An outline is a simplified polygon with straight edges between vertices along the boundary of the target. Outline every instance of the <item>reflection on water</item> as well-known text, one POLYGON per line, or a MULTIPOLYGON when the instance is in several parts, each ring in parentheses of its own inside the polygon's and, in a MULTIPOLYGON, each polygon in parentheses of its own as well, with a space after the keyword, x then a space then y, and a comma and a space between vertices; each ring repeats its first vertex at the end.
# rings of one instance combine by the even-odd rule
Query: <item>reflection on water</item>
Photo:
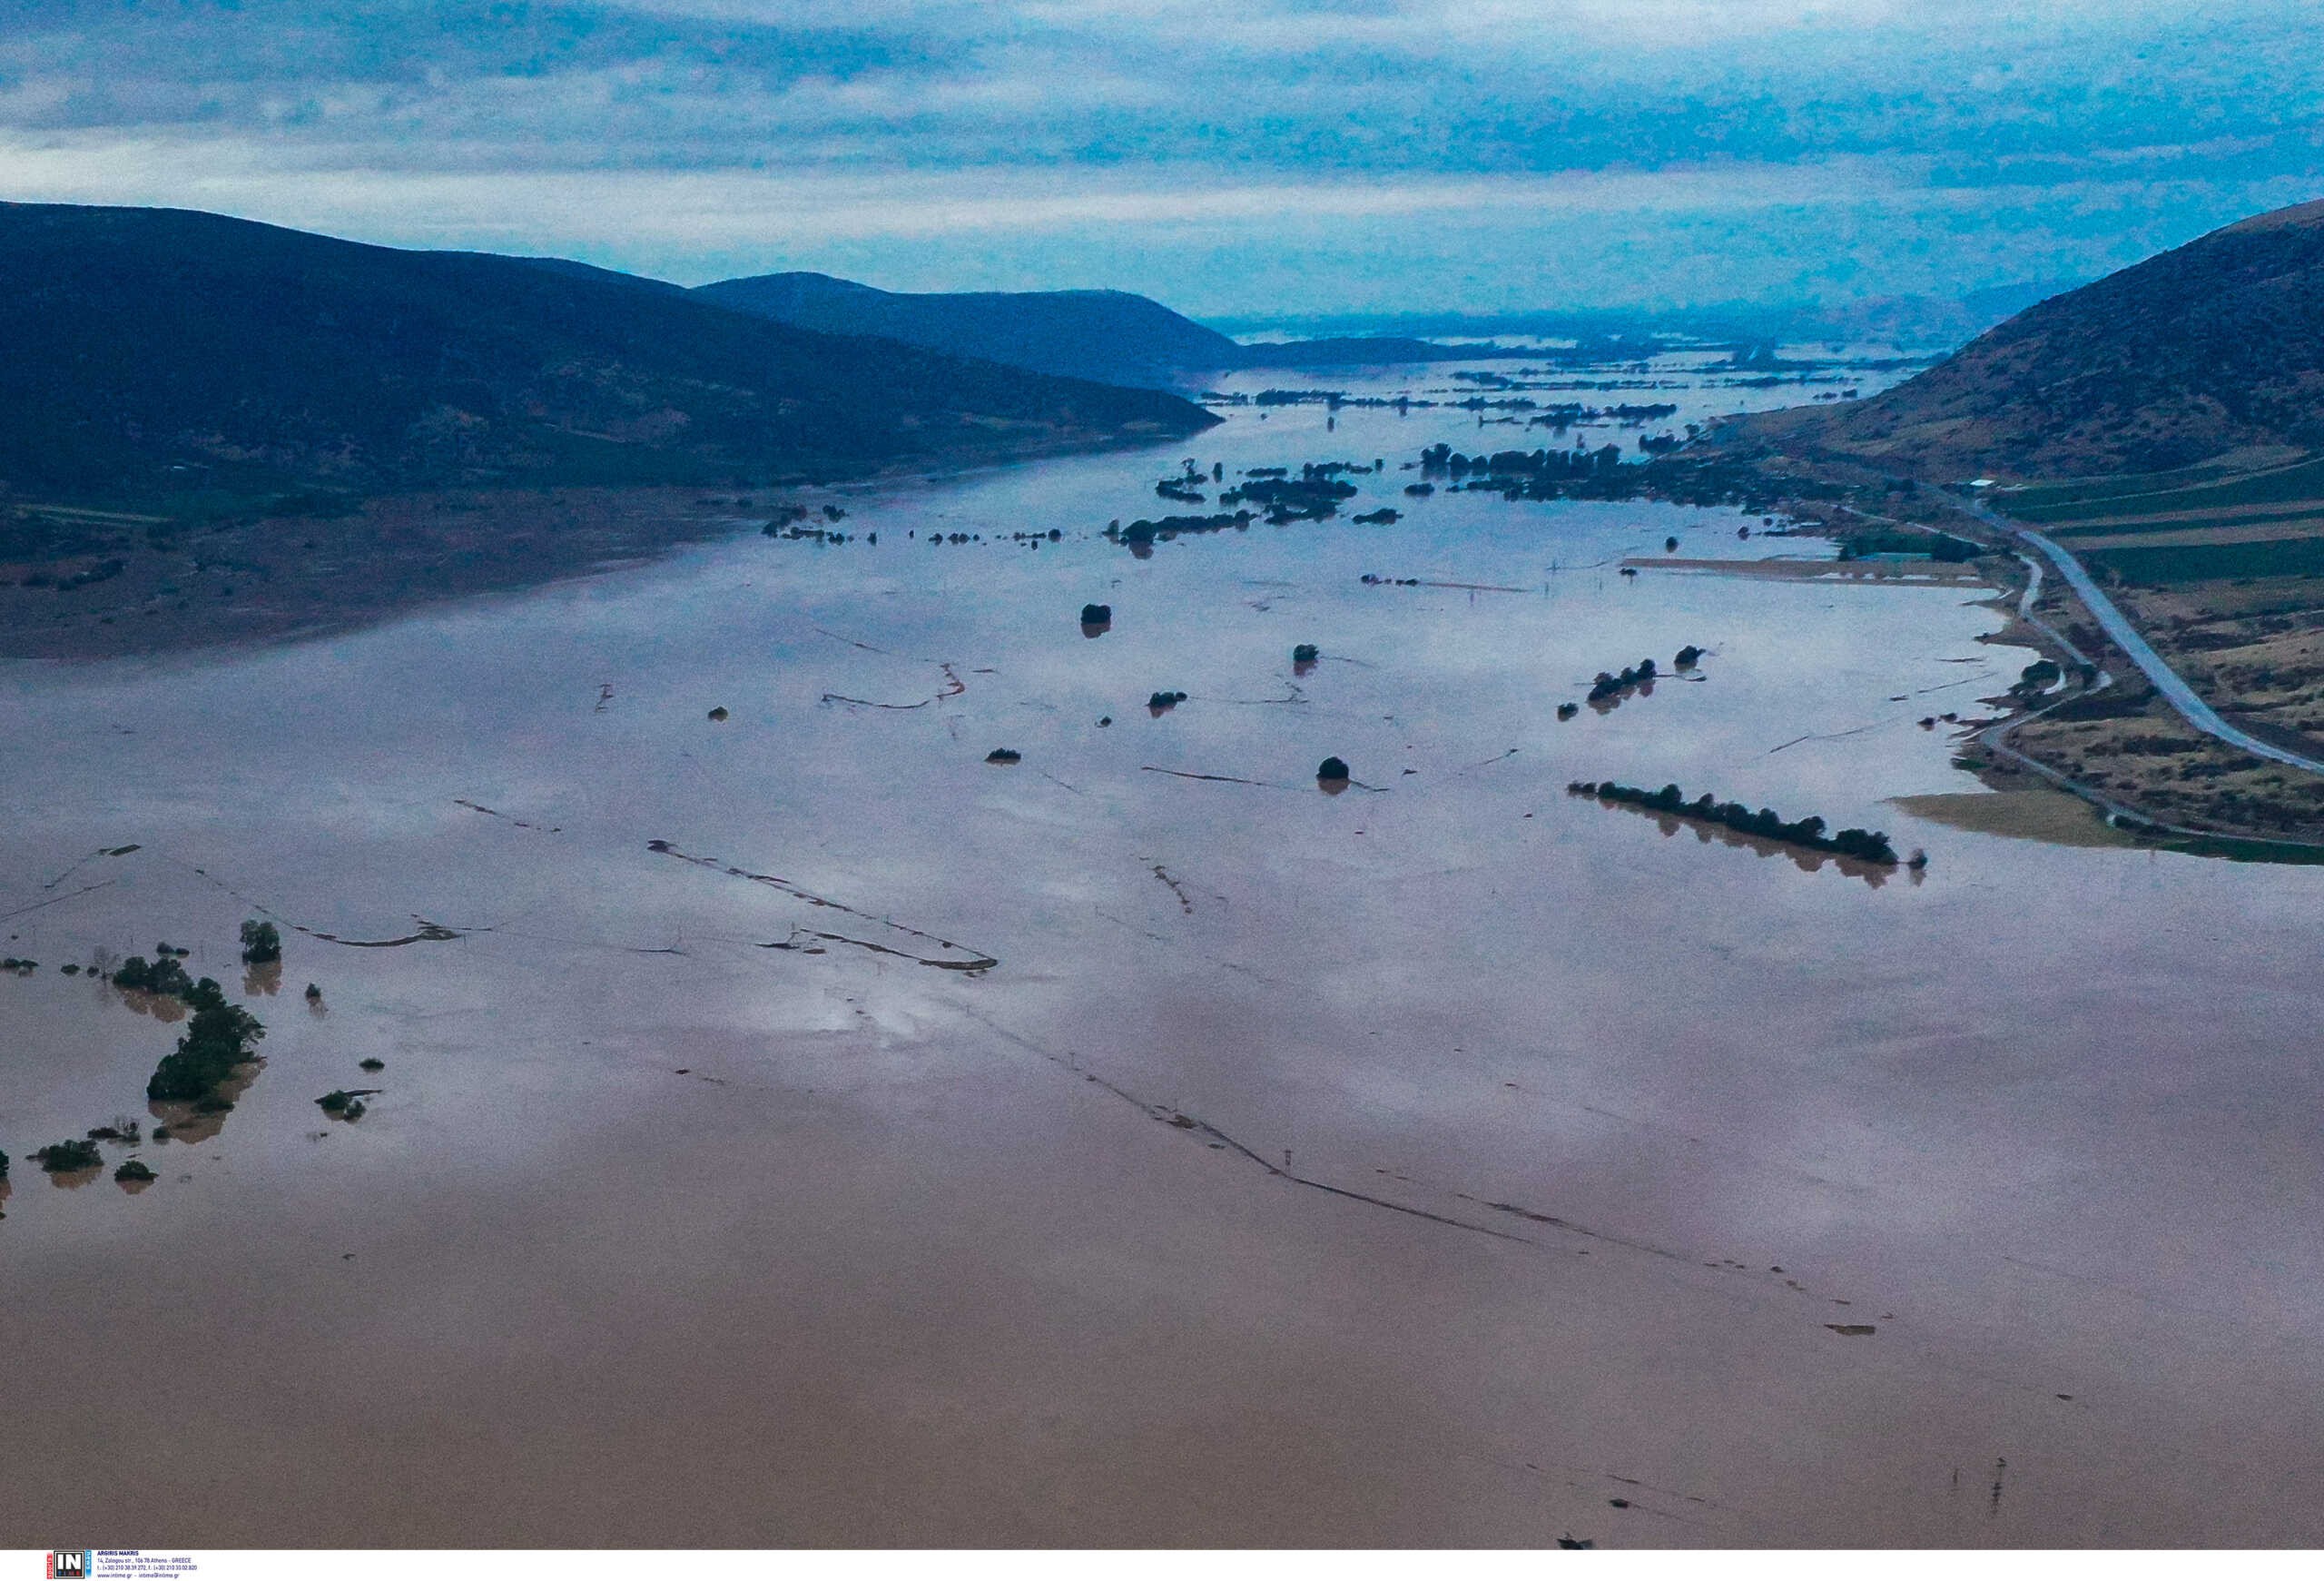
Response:
POLYGON ((258 1081, 267 1063, 265 1058, 253 1058, 238 1065, 209 1094, 197 1102, 148 1101, 147 1111, 156 1122, 152 1134, 156 1142, 200 1143, 213 1141, 222 1134, 227 1118, 258 1081))
MULTIPOLYGON (((1653 821, 1666 838, 1675 836, 1683 830, 1693 833, 1699 843, 1707 845, 1716 843, 1730 847, 1749 850, 1762 856, 1787 858, 1803 873, 1817 873, 1828 865, 1877 890, 1900 870, 1839 855, 1814 851, 1769 838, 1620 802, 1600 802, 1601 805, 1642 815, 1653 821)), ((1925 875, 1922 869, 1910 870, 1909 880, 1917 884, 1925 875)))
MULTIPOLYGON (((1618 573, 1669 536, 1748 556, 1735 512, 1406 493, 1402 461, 1438 440, 1480 450, 1475 411, 1248 409, 1198 441, 1206 470, 1386 459, 1344 510, 1403 509, 1392 527, 1305 521, 1121 548, 1102 529, 1141 513, 1174 455, 1088 458, 847 497, 860 553, 763 538, 322 642, 140 665, 0 671, 1 911, 95 850, 110 884, 12 919, 12 954, 86 962, 166 934, 219 976, 251 907, 284 924, 287 980, 329 983, 232 1084, 233 1118, 158 1110, 190 1177, 145 1204, 110 1192, 18 1196, 0 1230, 14 1414, 62 1426, 0 1485, 0 1529, 94 1529, 130 1513, 204 1544, 1403 1543, 2319 1542, 2324 1487, 2313 1357, 2324 1353, 2324 1071, 2300 1052, 2324 1006, 2313 970, 2317 875, 1905 823, 1936 861, 1908 884, 1732 833, 1666 840, 1563 794, 1571 778, 1714 785, 1738 799, 1899 832, 1897 797, 1975 792, 1923 694, 1999 692, 2026 656, 1979 644, 2002 620, 1962 588, 1618 573), (1611 657, 1702 645, 1718 660, 1640 706, 1558 718, 1611 657), (125 1464, 111 1427, 147 1403, 133 1358, 163 1354, 190 1409, 139 1427, 155 1451, 125 1464), (314 1103, 371 1058, 394 1069, 395 1103, 318 1132, 314 1103), (2012 1480, 1998 1512, 1951 1490, 2004 1457, 2012 1480), (1089 643, 1073 614, 1101 597, 1113 624, 1089 643), (348 1443, 386 1477, 343 1476, 348 1443), (249 1471, 222 1502, 207 1467, 249 1471), (1196 700, 1150 714, 1157 682, 1196 700)), ((170 1042, 152 1007, 46 973, 0 980, 0 1146, 72 1134, 139 1092, 170 1042)), ((1694 420, 1739 391, 1660 391, 1694 420)))

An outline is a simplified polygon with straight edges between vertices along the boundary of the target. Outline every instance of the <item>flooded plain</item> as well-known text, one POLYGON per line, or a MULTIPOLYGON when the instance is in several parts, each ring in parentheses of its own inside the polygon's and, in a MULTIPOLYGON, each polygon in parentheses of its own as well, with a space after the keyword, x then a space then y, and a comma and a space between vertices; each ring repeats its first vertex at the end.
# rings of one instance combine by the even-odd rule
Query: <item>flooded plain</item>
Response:
MULTIPOLYGON (((1702 509, 1406 495, 1427 443, 1500 450, 1555 442, 1477 412, 1241 406, 1191 445, 843 495, 843 545, 754 535, 518 596, 449 604, 344 637, 89 666, 0 668, 0 1537, 113 1546, 2310 1544, 2324 1540, 2324 993, 2313 967, 2322 872, 2015 838, 1920 820, 1889 799, 1974 792, 1951 731, 2032 658, 1975 588, 1671 574, 1620 563, 1830 552, 1702 509), (265 1023, 232 1110, 129 1150, 71 1184, 34 1167, 34 1147, 135 1118, 179 1029, 154 1002, 63 973, 161 944, 265 1023), (1182 537, 1141 556, 1100 536, 1108 521, 1218 509, 1156 498, 1187 456, 1230 485, 1247 469, 1342 460, 1384 467, 1335 519, 1182 537), (1926 871, 1869 870, 1568 795, 1576 779, 1659 785, 1886 831, 1926 871), (1603 707, 1581 704, 1600 673, 1652 657, 1665 673, 1603 707), (246 918, 279 924, 279 973, 237 958, 246 918), (377 1089, 358 1121, 317 1105, 334 1090, 377 1089), (133 1194, 111 1169, 133 1151, 157 1172, 133 1194)), ((1736 390, 1685 393, 1680 420, 1739 404, 1736 390)))

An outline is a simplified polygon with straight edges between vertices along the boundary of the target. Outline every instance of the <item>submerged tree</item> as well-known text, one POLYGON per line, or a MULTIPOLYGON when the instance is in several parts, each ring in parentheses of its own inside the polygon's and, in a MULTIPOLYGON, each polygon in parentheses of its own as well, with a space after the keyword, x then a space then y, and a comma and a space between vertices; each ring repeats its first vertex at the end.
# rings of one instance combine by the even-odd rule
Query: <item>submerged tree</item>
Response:
POLYGON ((281 944, 279 931, 272 923, 251 919, 241 924, 240 932, 242 961, 246 963, 255 964, 280 961, 281 957, 281 944))

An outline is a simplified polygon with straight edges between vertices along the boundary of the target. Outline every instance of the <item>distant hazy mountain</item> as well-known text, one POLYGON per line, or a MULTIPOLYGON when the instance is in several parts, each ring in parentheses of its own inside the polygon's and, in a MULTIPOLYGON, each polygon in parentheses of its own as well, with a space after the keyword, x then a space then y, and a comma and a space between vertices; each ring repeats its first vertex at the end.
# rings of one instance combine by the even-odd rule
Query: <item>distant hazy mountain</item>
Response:
POLYGON ((880 336, 959 356, 974 357, 1049 374, 1148 386, 1167 384, 1178 371, 1238 367, 1242 353, 1236 342, 1143 296, 1117 291, 896 293, 818 273, 793 272, 730 280, 695 289, 694 297, 795 326, 832 333, 880 336))
POLYGON ((648 482, 840 475, 889 464, 1006 455, 1196 431, 1216 420, 1169 395, 1050 378, 879 341, 831 337, 737 313, 663 284, 592 269, 472 253, 402 252, 187 211, 0 203, 0 487, 20 498, 325 484, 360 489, 448 482, 648 482))
POLYGON ((2039 301, 2077 288, 2079 280, 2012 283, 1955 296, 1911 295, 1866 299, 1832 307, 1802 311, 1795 321, 1785 326, 1787 339, 1883 343, 1917 351, 1955 348, 2039 301))
POLYGON ((2074 288, 2078 280, 2004 284, 1955 296, 1912 295, 1866 299, 1835 304, 1731 303, 1669 310, 1587 310, 1495 313, 1428 312, 1221 320, 1215 326, 1229 331, 1292 331, 1345 338, 1535 336, 1577 341, 1577 355, 1598 358, 1633 356, 1661 342, 1695 342, 1741 349, 1816 341, 1876 342, 1912 351, 1949 351, 2037 301, 2074 288))
POLYGON ((2324 446, 2324 201, 2250 219, 2022 311, 1933 369, 1868 401, 1755 418, 1739 429, 1794 449, 1819 450, 1904 474, 1941 479, 1979 473, 2035 478, 2168 469, 2250 446, 2324 446))

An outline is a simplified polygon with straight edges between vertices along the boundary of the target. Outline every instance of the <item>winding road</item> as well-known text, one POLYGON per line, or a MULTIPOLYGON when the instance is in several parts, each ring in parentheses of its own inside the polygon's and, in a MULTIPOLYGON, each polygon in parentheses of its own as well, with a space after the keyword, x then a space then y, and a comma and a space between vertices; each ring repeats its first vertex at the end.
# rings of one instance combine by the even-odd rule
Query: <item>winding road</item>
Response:
POLYGON ((2181 716, 2196 729, 2257 756, 2310 772, 2324 774, 2324 762, 2265 742, 2227 722, 2147 643, 2116 605, 2100 588, 2085 568, 2067 550, 2044 535, 2010 520, 1980 503, 1964 499, 1964 508, 1985 524, 2021 539, 2045 557, 2090 610, 2106 633, 2181 716))

